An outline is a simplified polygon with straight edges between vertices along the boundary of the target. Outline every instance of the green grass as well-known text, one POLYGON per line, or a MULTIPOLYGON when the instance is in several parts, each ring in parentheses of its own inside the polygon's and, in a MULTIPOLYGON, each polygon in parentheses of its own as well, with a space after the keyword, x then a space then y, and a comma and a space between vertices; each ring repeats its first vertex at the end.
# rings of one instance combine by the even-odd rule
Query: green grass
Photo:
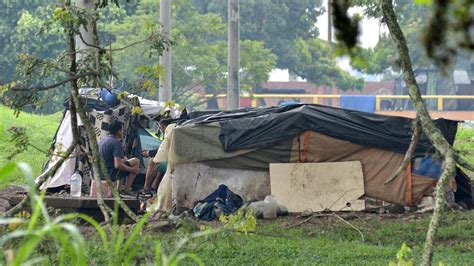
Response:
MULTIPOLYGON (((464 156, 468 161, 469 162, 474 165, 474 129, 472 129, 464 128, 460 127, 457 133, 454 147, 460 152, 460 154, 464 156)), ((471 178, 474 177, 474 173, 471 173, 467 172, 470 174, 471 178)))
MULTIPOLYGON (((297 221, 285 218, 270 222, 259 219, 256 234, 222 234, 193 240, 185 246, 184 252, 195 252, 206 265, 357 265, 387 265, 389 261, 396 261, 396 253, 405 241, 413 250, 413 257, 416 265, 420 263, 422 249, 429 221, 430 215, 413 215, 400 216, 396 219, 390 218, 381 219, 379 215, 374 214, 348 221, 353 225, 361 230, 365 238, 364 243, 357 231, 334 217, 330 218, 315 219, 310 223, 306 223, 294 228, 284 229, 290 224, 296 223, 297 221)), ((474 211, 464 212, 453 211, 448 213, 442 222, 442 226, 438 234, 438 240, 434 258, 435 262, 443 261, 447 265, 471 265, 474 260, 474 211)), ((188 226, 187 230, 179 229, 178 232, 164 233, 145 232, 137 244, 142 246, 139 256, 139 264, 143 264, 153 258, 153 248, 157 240, 161 240, 165 253, 170 253, 180 235, 192 233, 188 226)), ((90 254, 97 265, 103 262, 103 252, 95 240, 96 236, 91 236, 92 241, 88 241, 90 254)), ((214 228, 216 223, 211 223, 214 228)))
MULTIPOLYGON (((46 116, 41 115, 37 115, 21 112, 18 117, 15 117, 12 110, 4 106, 0 106, 0 163, 0 167, 9 162, 7 158, 12 152, 11 134, 7 131, 12 127, 24 127, 29 136, 30 142, 32 144, 44 151, 48 151, 53 137, 59 124, 62 114, 58 113, 46 116)), ((31 147, 29 147, 25 152, 15 155, 12 159, 12 161, 17 162, 21 161, 29 163, 32 167, 35 175, 39 175, 41 172, 43 164, 46 162, 47 158, 45 154, 31 147)), ((6 178, 0 180, 0 189, 13 184, 25 184, 21 173, 17 171, 14 174, 6 178)))

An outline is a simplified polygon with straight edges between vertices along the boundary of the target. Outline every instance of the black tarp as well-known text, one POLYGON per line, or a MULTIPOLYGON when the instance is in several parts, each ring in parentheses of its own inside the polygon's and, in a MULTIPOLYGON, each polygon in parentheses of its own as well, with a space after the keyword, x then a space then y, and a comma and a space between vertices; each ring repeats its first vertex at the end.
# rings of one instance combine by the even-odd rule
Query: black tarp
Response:
MULTIPOLYGON (((411 139, 413 119, 391 116, 387 116, 319 105, 298 104, 281 107, 257 108, 247 108, 229 111, 203 116, 193 120, 188 120, 183 124, 219 122, 221 126, 220 140, 226 152, 250 148, 263 148, 272 146, 283 140, 291 139, 308 130, 318 132, 336 138, 367 146, 403 153, 407 150, 411 139)), ((457 129, 457 121, 442 119, 436 119, 435 123, 451 145, 454 141, 457 129)), ((434 152, 434 148, 425 135, 422 135, 414 155, 420 155, 434 152)))

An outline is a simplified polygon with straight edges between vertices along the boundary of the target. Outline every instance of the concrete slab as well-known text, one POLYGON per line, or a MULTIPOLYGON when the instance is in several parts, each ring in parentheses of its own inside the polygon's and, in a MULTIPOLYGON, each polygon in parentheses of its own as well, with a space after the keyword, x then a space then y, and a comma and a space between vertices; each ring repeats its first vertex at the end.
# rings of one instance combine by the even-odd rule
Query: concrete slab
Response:
POLYGON ((279 204, 286 206, 290 212, 301 212, 309 209, 315 212, 327 210, 337 211, 344 210, 363 210, 365 207, 364 201, 357 199, 364 195, 364 181, 361 162, 357 161, 349 162, 313 163, 298 163, 270 164, 270 174, 271 192, 276 198, 279 204))
POLYGON ((177 165, 172 176, 172 193, 173 201, 179 209, 193 208, 195 202, 204 198, 218 188, 220 184, 226 185, 230 190, 239 195, 246 201, 254 201, 263 200, 265 196, 270 194, 270 180, 268 171, 258 171, 241 169, 223 168, 216 168, 200 163, 188 163, 177 165))

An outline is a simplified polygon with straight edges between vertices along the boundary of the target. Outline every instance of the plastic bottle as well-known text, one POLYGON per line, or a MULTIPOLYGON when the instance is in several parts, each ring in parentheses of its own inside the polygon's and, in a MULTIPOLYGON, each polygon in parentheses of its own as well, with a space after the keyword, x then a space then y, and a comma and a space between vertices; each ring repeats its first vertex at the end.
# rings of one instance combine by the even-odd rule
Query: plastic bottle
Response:
POLYGON ((82 181, 82 177, 79 171, 77 171, 71 176, 70 181, 70 193, 72 197, 81 197, 82 181))
POLYGON ((277 217, 277 211, 278 207, 277 202, 274 196, 273 195, 269 195, 264 199, 263 218, 268 219, 273 219, 277 217))
POLYGON ((455 203, 455 195, 453 191, 452 190, 448 190, 445 195, 446 199, 446 202, 451 203, 455 203))

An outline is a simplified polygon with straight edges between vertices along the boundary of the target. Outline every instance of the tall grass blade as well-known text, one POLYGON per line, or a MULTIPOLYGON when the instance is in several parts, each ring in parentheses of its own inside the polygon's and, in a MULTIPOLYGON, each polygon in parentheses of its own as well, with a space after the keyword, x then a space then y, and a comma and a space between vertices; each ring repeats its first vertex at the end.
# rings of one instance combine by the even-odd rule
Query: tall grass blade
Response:
POLYGON ((73 214, 68 214, 62 215, 56 218, 55 221, 57 223, 68 220, 81 219, 83 220, 92 226, 96 231, 101 239, 104 250, 108 250, 109 248, 109 242, 105 231, 101 225, 95 220, 89 216, 79 213, 71 213, 73 214))

